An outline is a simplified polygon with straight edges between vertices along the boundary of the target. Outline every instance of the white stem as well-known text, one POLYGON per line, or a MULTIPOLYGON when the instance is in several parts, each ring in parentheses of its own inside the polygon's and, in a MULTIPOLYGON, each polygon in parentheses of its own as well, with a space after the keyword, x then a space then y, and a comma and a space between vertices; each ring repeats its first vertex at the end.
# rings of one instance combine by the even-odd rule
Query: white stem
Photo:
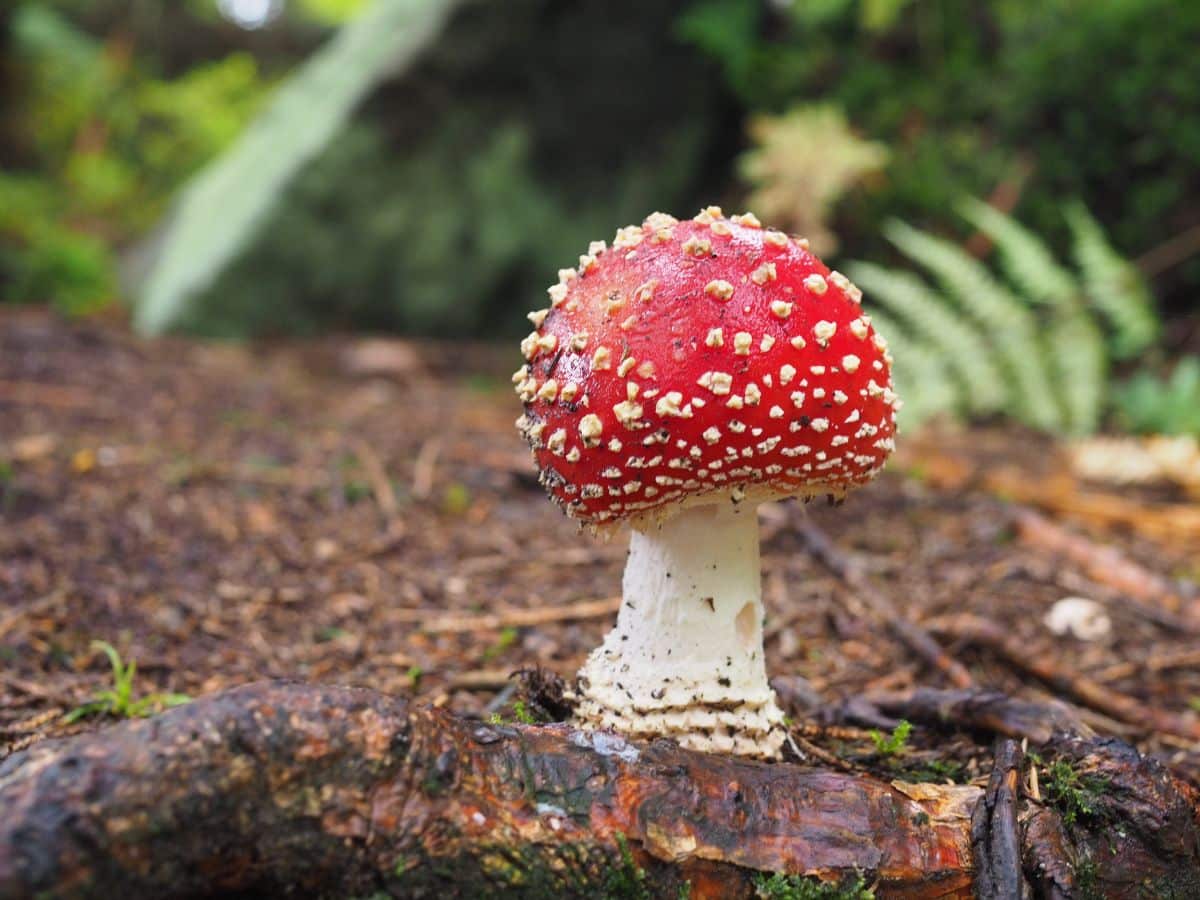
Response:
POLYGON ((577 714, 585 722, 643 736, 661 735, 675 738, 687 747, 774 757, 783 738, 779 725, 782 719, 767 681, 763 653, 758 524, 753 505, 724 503, 686 508, 670 519, 633 532, 623 581, 623 601, 616 626, 580 671, 583 701, 577 714))

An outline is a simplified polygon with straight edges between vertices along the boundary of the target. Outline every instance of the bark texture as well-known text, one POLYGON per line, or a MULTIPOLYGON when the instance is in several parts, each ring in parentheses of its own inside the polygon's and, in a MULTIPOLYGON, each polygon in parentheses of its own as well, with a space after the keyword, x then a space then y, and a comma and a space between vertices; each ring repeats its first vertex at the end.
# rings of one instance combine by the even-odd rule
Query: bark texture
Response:
MULTIPOLYGON (((753 896, 757 873, 785 872, 838 880, 861 873, 882 897, 971 897, 974 887, 971 817, 984 791, 972 786, 887 783, 870 777, 785 764, 768 764, 684 751, 667 741, 638 746, 606 733, 582 733, 564 725, 510 727, 484 724, 363 690, 270 682, 218 694, 148 720, 123 723, 93 734, 35 746, 0 765, 0 898, 51 897, 379 896, 412 897, 676 897, 690 883, 690 898, 753 896)), ((1067 741, 1052 751, 1108 786, 1083 823, 1064 824, 1062 812, 1047 804, 1028 803, 1021 814, 1021 862, 1036 891, 1078 891, 1080 865, 1103 897, 1140 896, 1146 885, 1182 890, 1198 883, 1200 833, 1193 791, 1121 743, 1067 741)), ((989 794, 991 819, 1018 805, 1020 759, 1006 750, 989 794)), ((990 828, 1003 838, 1008 823, 990 828)))

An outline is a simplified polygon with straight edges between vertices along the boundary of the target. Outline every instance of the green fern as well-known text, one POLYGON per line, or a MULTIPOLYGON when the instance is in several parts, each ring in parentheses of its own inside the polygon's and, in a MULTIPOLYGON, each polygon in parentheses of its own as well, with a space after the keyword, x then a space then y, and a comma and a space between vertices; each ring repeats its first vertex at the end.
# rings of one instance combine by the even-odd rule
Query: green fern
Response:
POLYGON ((1045 244, 1037 235, 988 204, 971 197, 960 206, 961 214, 995 243, 1002 267, 1009 280, 1033 303, 1052 307, 1046 344, 1052 376, 1058 388, 1062 415, 1061 430, 1071 433, 1089 433, 1097 427, 1103 402, 1103 388, 1108 376, 1108 360, 1101 331, 1084 306, 1084 296, 1074 276, 1058 262, 1045 244))
POLYGON ((1006 275, 1029 299, 1035 302, 1057 307, 1075 303, 1078 299, 1078 287, 1072 275, 1057 262, 1050 251, 1037 235, 988 204, 970 197, 960 207, 961 214, 995 243, 1006 275))
POLYGON ((1010 217, 978 201, 969 199, 961 206, 961 214, 994 242, 1004 280, 957 245, 895 221, 884 232, 897 248, 930 271, 940 290, 913 274, 859 262, 848 266, 850 274, 897 322, 872 311, 877 327, 897 348, 926 358, 903 363, 898 349, 896 379, 906 402, 906 420, 914 423, 939 412, 973 415, 1001 412, 1040 430, 1068 434, 1089 434, 1099 426, 1109 391, 1110 361, 1144 349, 1156 336, 1159 325, 1148 290, 1131 265, 1111 249, 1097 223, 1080 206, 1068 212, 1079 275, 1059 263, 1043 241, 1010 217))
POLYGON ((1017 389, 1010 394, 1023 419, 1040 428, 1051 429, 1057 424, 1058 414, 1053 401, 1050 376, 1043 354, 1029 351, 1039 343, 1037 323, 1027 304, 996 280, 986 268, 956 245, 897 222, 885 228, 885 235, 908 256, 919 260, 936 275, 948 299, 953 299, 966 317, 975 319, 993 341, 998 362, 1017 389))
POLYGON ((1075 256, 1082 274, 1084 288, 1093 305, 1108 319, 1114 331, 1111 354, 1118 359, 1129 358, 1149 346, 1159 334, 1160 326, 1148 288, 1133 265, 1119 255, 1108 242, 1100 226, 1081 204, 1074 204, 1066 210, 1067 221, 1075 237, 1075 256))
POLYGON ((1048 349, 1062 411, 1061 431, 1068 434, 1090 434, 1099 426, 1105 402, 1105 391, 1109 376, 1109 360, 1103 333, 1094 318, 1082 309, 1073 309, 1053 317, 1048 326, 1048 349))
POLYGON ((919 422, 956 408, 960 392, 955 387, 953 374, 948 368, 945 360, 925 342, 911 338, 886 314, 875 309, 870 313, 874 327, 888 338, 890 349, 894 357, 892 371, 896 389, 904 400, 904 415, 907 422, 919 422))
POLYGON ((1003 376, 996 367, 981 335, 951 309, 942 303, 936 294, 917 277, 908 273, 890 271, 870 263, 856 263, 849 266, 849 274, 860 287, 903 321, 908 330, 879 331, 890 340, 902 340, 906 332, 927 345, 956 377, 968 410, 977 413, 985 413, 1001 408, 1005 393, 1003 376))

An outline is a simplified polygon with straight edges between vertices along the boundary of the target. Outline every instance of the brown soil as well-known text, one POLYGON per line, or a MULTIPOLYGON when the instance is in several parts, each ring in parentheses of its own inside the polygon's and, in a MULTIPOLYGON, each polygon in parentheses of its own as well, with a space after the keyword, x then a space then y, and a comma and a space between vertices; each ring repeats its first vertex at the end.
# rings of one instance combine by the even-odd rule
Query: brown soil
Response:
MULTIPOLYGON (((0 756, 47 736, 96 727, 97 717, 67 724, 63 715, 109 685, 108 663, 90 642, 105 639, 138 664, 137 694, 159 690, 199 695, 267 676, 359 684, 482 715, 515 669, 536 664, 568 677, 610 625, 624 552, 622 539, 605 544, 582 533, 545 500, 512 423, 519 411, 507 381, 517 353, 478 346, 342 340, 248 348, 170 341, 142 342, 110 323, 65 323, 38 313, 0 312, 0 756)), ((1032 699, 1052 691, 999 654, 954 634, 955 617, 968 612, 1001 626, 1029 655, 1196 726, 1200 713, 1200 656, 1195 635, 1155 616, 1106 578, 1017 535, 1013 504, 978 474, 1013 466, 1037 479, 1062 468, 1051 445, 1026 435, 993 430, 913 439, 885 476, 838 508, 781 504, 763 510, 768 668, 777 675, 800 676, 826 701, 945 681, 893 639, 847 586, 810 556, 793 526, 807 514, 904 614, 933 632, 979 683, 1032 699), (1110 637, 1092 644, 1052 635, 1041 621, 1051 603, 1072 594, 1104 602, 1114 623, 1110 637)), ((1147 538, 1170 527, 1116 529, 1110 521, 1060 520, 1044 514, 1100 545, 1111 545, 1159 576, 1195 579, 1200 549, 1194 538, 1164 541, 1147 538)), ((1092 727, 1125 736, 1194 777, 1200 767, 1196 741, 1146 730, 1082 710, 1092 727)), ((972 776, 977 742, 918 731, 917 743, 958 758, 972 776)), ((1150 521, 1182 498, 1158 489, 1124 494, 1150 521)), ((814 740, 839 752, 870 756, 816 728, 814 740)), ((1189 585, 1173 583, 1187 603, 1189 585)))

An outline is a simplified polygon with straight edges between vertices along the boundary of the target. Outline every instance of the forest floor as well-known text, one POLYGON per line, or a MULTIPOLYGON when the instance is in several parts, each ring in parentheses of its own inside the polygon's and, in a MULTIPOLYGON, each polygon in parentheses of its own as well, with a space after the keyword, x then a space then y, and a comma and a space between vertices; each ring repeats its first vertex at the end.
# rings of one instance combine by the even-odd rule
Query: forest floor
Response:
MULTIPOLYGON (((474 345, 345 339, 238 346, 135 338, 119 323, 62 321, 42 313, 0 310, 0 758, 39 739, 97 727, 104 718, 66 715, 112 684, 108 661, 91 643, 106 640, 138 665, 133 691, 203 694, 266 677, 365 685, 481 716, 498 707, 512 671, 536 665, 569 678, 611 624, 618 600, 625 541, 602 542, 582 532, 545 499, 512 422, 520 410, 507 380, 516 352, 474 345)), ((1067 701, 1097 731, 1123 736, 1193 779, 1200 777, 1199 506, 1167 488, 1123 489, 1085 484, 1070 474, 1056 445, 1024 432, 992 429, 908 434, 887 473, 842 506, 775 504, 762 509, 768 666, 795 705, 831 708, 866 695, 948 685, 943 675, 893 639, 878 605, 809 553, 800 526, 818 529, 903 617, 927 630, 978 684, 1029 699, 1067 701), (1113 628, 1092 642, 1052 633, 1043 621, 1052 604, 1070 595, 1102 603, 1113 628)), ((935 780, 987 777, 990 751, 969 734, 932 735, 919 728, 900 763, 935 780)), ((808 724, 803 733, 834 756, 878 765, 880 755, 864 731, 808 724)))

